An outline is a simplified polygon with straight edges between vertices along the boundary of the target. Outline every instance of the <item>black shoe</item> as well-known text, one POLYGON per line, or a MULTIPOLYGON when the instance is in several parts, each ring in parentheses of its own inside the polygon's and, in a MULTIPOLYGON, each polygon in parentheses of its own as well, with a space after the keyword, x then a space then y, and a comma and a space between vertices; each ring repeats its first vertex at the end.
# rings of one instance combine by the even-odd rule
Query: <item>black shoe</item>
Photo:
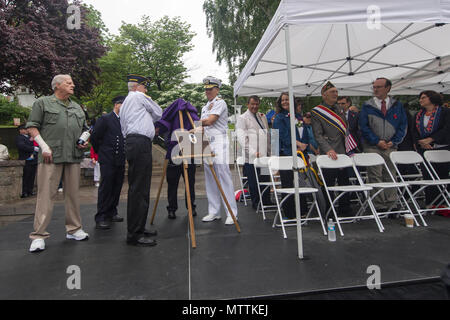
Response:
POLYGON ((127 239, 127 243, 128 245, 139 246, 145 247, 154 246, 157 244, 156 240, 150 239, 144 236, 137 239, 127 239))
POLYGON ((193 217, 197 216, 197 214, 196 209, 193 209, 192 214, 193 217))
POLYGON ((157 235, 157 231, 156 230, 152 231, 145 229, 144 232, 144 236, 148 237, 155 236, 157 235))
POLYGON ((99 221, 101 222, 96 222, 96 229, 104 230, 112 228, 111 227, 111 226, 109 222, 107 221, 99 221))
POLYGON ((168 211, 168 218, 171 219, 176 219, 176 216, 175 211, 168 211))
POLYGON ((124 220, 124 218, 118 215, 117 215, 113 216, 113 217, 111 221, 114 222, 123 222, 124 220))
POLYGON ((21 198, 25 198, 29 197, 29 194, 27 193, 23 193, 21 196, 21 198))

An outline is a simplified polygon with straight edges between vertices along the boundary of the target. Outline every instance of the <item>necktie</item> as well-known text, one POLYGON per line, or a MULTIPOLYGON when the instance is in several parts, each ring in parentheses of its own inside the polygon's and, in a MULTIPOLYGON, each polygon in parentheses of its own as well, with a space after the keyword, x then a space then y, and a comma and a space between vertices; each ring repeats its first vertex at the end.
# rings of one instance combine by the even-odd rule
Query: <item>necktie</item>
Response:
POLYGON ((381 112, 382 112, 385 117, 386 115, 386 111, 387 113, 386 106, 386 102, 384 99, 381 103, 381 112))

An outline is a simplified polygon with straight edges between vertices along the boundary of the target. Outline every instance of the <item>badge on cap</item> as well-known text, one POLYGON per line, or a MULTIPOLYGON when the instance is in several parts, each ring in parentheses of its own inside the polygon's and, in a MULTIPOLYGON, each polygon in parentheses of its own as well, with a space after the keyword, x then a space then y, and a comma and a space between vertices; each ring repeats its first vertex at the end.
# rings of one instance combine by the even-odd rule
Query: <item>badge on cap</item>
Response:
POLYGON ((149 77, 145 77, 140 75, 134 74, 128 74, 127 77, 127 82, 134 82, 145 86, 149 86, 150 84, 151 78, 149 77))
POLYGON ((329 80, 322 89, 321 91, 322 95, 324 93, 328 90, 335 87, 329 80))
POLYGON ((203 80, 203 84, 205 89, 206 89, 215 88, 213 87, 221 88, 221 80, 218 79, 214 77, 210 76, 209 76, 204 79, 203 80))

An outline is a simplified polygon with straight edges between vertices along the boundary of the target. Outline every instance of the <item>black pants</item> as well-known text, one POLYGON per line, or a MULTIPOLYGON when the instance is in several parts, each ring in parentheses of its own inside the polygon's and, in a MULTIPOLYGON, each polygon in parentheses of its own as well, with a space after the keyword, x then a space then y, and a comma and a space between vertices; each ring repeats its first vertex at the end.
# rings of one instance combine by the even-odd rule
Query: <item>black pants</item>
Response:
MULTIPOLYGON (((177 195, 180 176, 182 176, 185 180, 183 165, 175 165, 170 159, 167 169, 166 178, 168 185, 168 200, 169 204, 167 207, 167 211, 176 211, 178 208, 177 199, 177 195)), ((190 194, 191 202, 193 211, 196 207, 195 202, 195 178, 196 168, 195 164, 189 164, 187 169, 190 194)), ((188 208, 186 191, 185 194, 185 202, 186 208, 188 208)))
POLYGON ((95 222, 106 221, 110 221, 114 216, 118 214, 117 209, 124 179, 125 165, 117 166, 113 164, 100 163, 101 179, 98 191, 97 213, 95 217, 95 222))
POLYGON ((127 226, 128 234, 127 236, 129 240, 135 240, 143 236, 148 215, 150 190, 152 171, 152 140, 142 135, 127 135, 125 147, 127 160, 129 165, 128 172, 128 181, 129 185, 127 207, 127 226))
MULTIPOLYGON (((253 209, 256 209, 260 200, 259 198, 259 194, 258 190, 257 181, 253 164, 245 163, 243 169, 243 173, 247 178, 250 195, 253 209)), ((262 193, 263 202, 266 206, 271 204, 270 197, 270 193, 267 189, 263 195, 262 193)), ((257 170, 259 182, 266 182, 270 180, 269 176, 260 176, 260 169, 258 168, 257 170)), ((261 192, 263 191, 264 187, 262 187, 261 192)))
POLYGON ((33 192, 35 179, 37 168, 37 164, 32 164, 27 161, 26 161, 23 169, 22 188, 22 193, 23 195, 27 194, 31 195, 33 192))
MULTIPOLYGON (((295 200, 295 195, 288 195, 284 194, 282 197, 283 200, 286 196, 290 197, 284 202, 282 206, 283 212, 285 217, 289 219, 296 219, 295 200)), ((294 172, 291 170, 279 170, 280 175, 281 183, 282 188, 294 188, 294 172)), ((308 212, 307 207, 306 195, 300 195, 300 200, 301 214, 303 215, 308 212)))
MULTIPOLYGON (((346 185, 350 185, 349 177, 347 168, 342 169, 323 169, 323 173, 326 183, 328 187, 335 186, 337 180, 337 185, 341 186, 346 185)), ((350 194, 346 192, 338 201, 339 207, 337 211, 338 215, 345 215, 350 209, 350 194)), ((330 209, 330 204, 327 200, 327 206, 326 210, 330 209)), ((334 200, 333 192, 330 192, 330 197, 334 200)), ((325 190, 323 190, 323 191, 325 195, 325 190)))

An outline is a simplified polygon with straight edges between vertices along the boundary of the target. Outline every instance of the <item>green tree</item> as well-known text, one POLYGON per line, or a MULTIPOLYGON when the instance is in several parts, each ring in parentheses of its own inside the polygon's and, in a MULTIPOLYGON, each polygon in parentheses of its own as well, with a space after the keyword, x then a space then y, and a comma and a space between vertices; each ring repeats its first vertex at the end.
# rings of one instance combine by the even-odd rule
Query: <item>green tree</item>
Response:
MULTIPOLYGON (((207 102, 204 89, 203 84, 184 84, 182 85, 163 92, 160 96, 156 101, 163 109, 171 105, 176 99, 180 98, 191 103, 192 105, 196 107, 200 115, 200 113, 202 108, 207 102)), ((234 114, 234 110, 232 106, 234 104, 233 91, 233 87, 227 85, 223 85, 218 96, 226 101, 228 108, 229 115, 234 114)))
POLYGON ((123 24, 120 30, 119 43, 135 49, 132 55, 136 63, 134 72, 136 72, 151 77, 158 91, 166 90, 180 84, 187 76, 185 67, 182 60, 184 54, 192 50, 193 46, 191 42, 196 33, 190 32, 190 25, 182 21, 179 17, 171 18, 165 16, 161 19, 153 23, 148 16, 143 16, 141 22, 137 25, 127 24, 123 24))
POLYGON ((13 125, 14 123, 13 118, 21 118, 21 123, 25 123, 29 116, 31 109, 20 106, 16 100, 11 102, 8 101, 4 96, 0 95, 0 125, 13 125))
POLYGON ((91 115, 95 117, 101 115, 102 111, 110 111, 112 107, 111 99, 118 95, 126 95, 128 91, 125 77, 130 72, 152 77, 152 84, 148 93, 156 101, 164 92, 180 86, 187 75, 182 59, 183 55, 192 49, 191 41, 195 34, 189 30, 191 25, 181 21, 179 17, 173 18, 165 17, 152 23, 149 17, 143 16, 141 22, 136 25, 123 23, 118 36, 108 38, 107 42, 109 49, 107 54, 98 61, 101 71, 99 78, 100 82, 94 89, 90 95, 83 97, 83 102, 87 107, 91 115))
POLYGON ((203 5, 203 9, 206 15, 208 35, 213 38, 213 52, 216 52, 216 58, 219 63, 226 63, 229 73, 229 77, 230 83, 234 83, 238 75, 250 57, 256 47, 273 16, 280 2, 279 0, 206 0, 203 5))

